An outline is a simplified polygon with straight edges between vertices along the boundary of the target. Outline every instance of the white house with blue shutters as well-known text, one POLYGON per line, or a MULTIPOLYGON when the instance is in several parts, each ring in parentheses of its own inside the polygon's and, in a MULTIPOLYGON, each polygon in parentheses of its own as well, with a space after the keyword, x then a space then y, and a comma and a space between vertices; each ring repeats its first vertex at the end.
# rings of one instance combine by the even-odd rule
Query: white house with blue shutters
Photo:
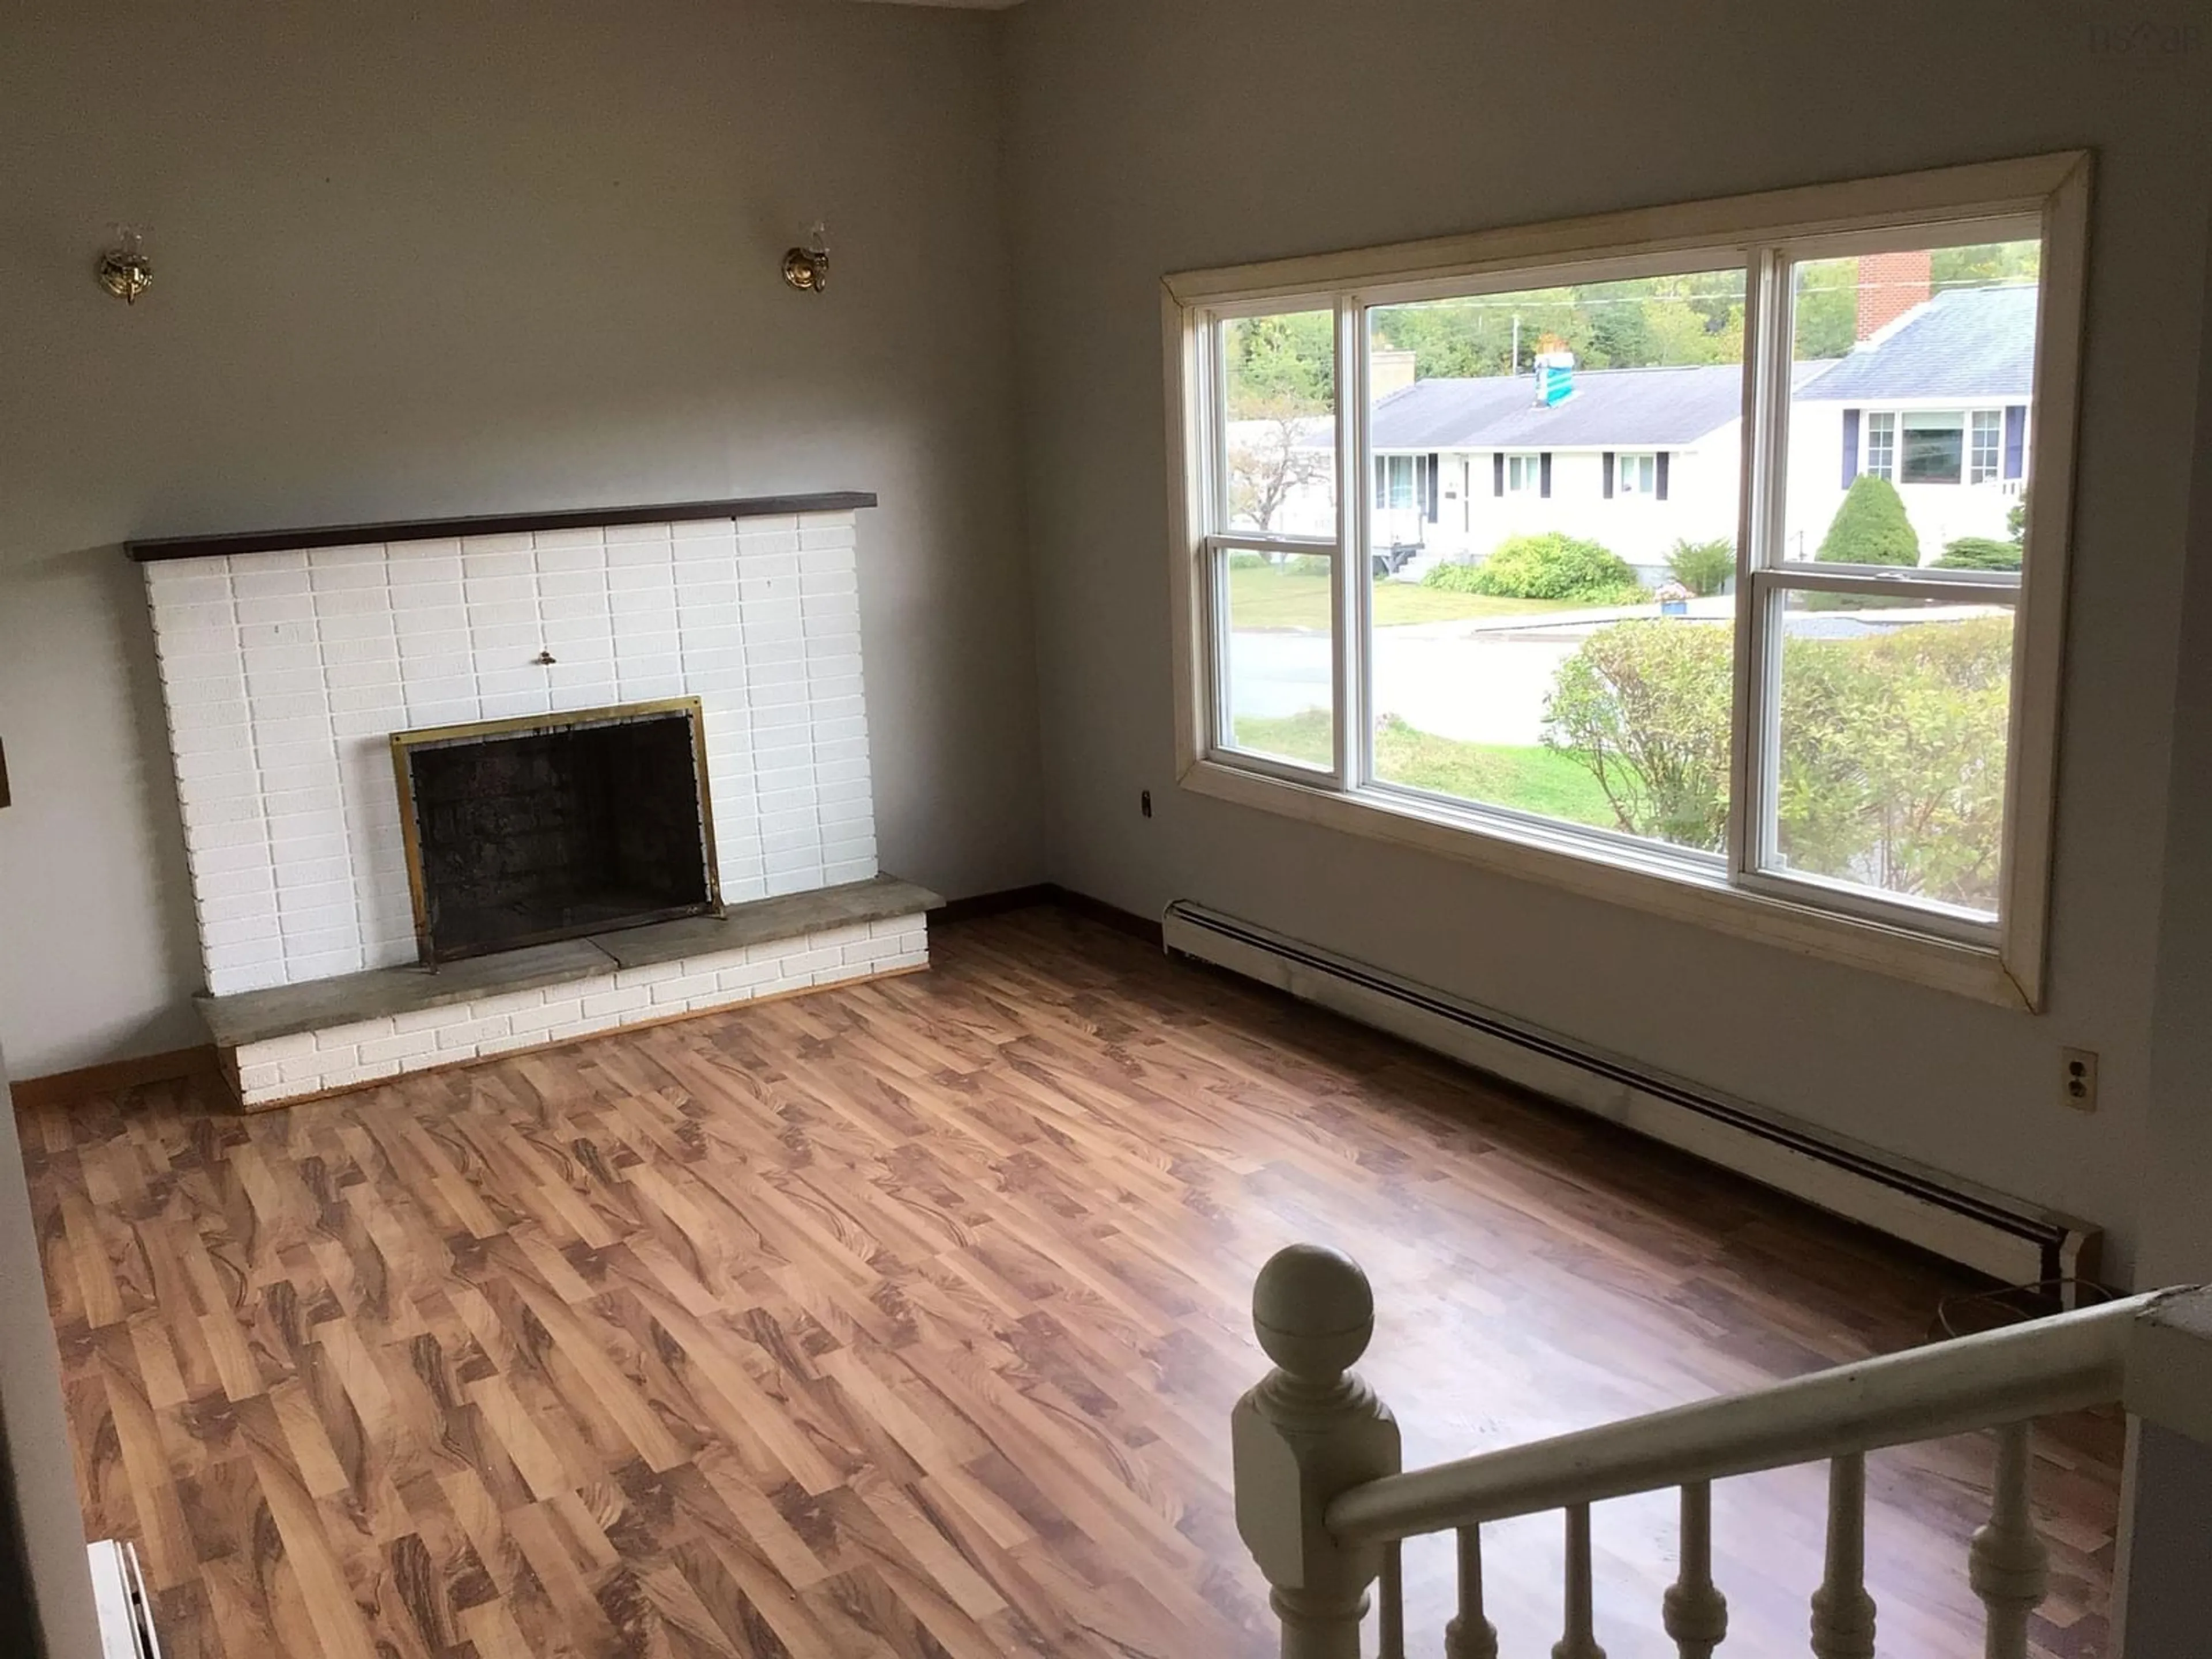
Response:
POLYGON ((1656 580, 1674 540, 1735 537, 1743 378, 1739 366, 1725 365, 1577 371, 1567 396, 1542 403, 1534 375, 1422 380, 1377 399, 1372 422, 1376 539, 1453 557, 1481 558, 1512 534, 1556 531, 1601 543, 1656 580))
MULTIPOLYGON (((1736 536, 1742 375, 1737 365, 1577 371, 1566 398, 1540 402, 1534 375, 1416 380, 1377 398, 1372 420, 1376 542, 1420 546, 1426 555, 1480 559, 1511 534, 1554 530, 1597 541, 1626 558, 1650 582, 1663 580, 1665 554, 1675 542, 1736 536)), ((1911 308, 1842 357, 1797 364, 1790 421, 1784 541, 1790 556, 1812 556, 1853 478, 1868 471, 1895 483, 1919 538, 1924 563, 1960 536, 2006 537, 2006 514, 2027 482, 2036 290, 2025 286, 1947 290, 1911 308)), ((1312 529, 1330 527, 1325 503, 1312 529)), ((1313 443, 1330 441, 1319 422, 1313 443)))
POLYGON ((1791 407, 1784 544, 1790 556, 1812 556, 1850 483, 1863 473, 1887 478, 1896 486, 1918 536, 1923 563, 1934 561, 1948 542, 1962 537, 2006 538, 2008 514, 2027 485, 2031 456, 2029 422, 2037 289, 2027 284, 1943 291, 1910 310, 1797 389, 1791 407))

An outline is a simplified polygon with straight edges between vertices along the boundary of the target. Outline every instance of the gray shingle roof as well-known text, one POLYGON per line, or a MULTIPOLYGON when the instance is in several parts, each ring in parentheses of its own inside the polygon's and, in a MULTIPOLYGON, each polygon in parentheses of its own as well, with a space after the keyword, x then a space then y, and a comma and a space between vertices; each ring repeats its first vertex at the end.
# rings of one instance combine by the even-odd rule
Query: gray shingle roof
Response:
POLYGON ((1886 335, 1859 347, 1809 384, 1800 384, 1797 398, 1828 401, 1933 398, 2027 398, 2032 392, 2037 289, 2032 286, 1946 289, 1907 316, 1886 335))
MULTIPOLYGON (((1377 401, 1372 444, 1380 452, 1494 449, 1677 447, 1698 441, 1741 413, 1742 376, 1738 364, 1576 371, 1572 396, 1549 409, 1535 405, 1533 375, 1423 380, 1377 401)), ((1796 398, 1827 401, 1946 398, 2026 398, 2032 392, 2036 289, 2024 286, 1948 289, 1907 314, 1889 332, 1840 359, 1799 363, 1794 370, 1796 398)))
MULTIPOLYGON (((1735 363, 1682 367, 1576 370, 1572 396, 1547 409, 1534 404, 1534 376, 1424 380, 1381 399, 1374 410, 1373 444, 1377 451, 1589 447, 1677 447, 1696 442, 1741 414, 1743 371, 1735 363)), ((1799 365, 1800 380, 1831 367, 1824 362, 1799 365)))

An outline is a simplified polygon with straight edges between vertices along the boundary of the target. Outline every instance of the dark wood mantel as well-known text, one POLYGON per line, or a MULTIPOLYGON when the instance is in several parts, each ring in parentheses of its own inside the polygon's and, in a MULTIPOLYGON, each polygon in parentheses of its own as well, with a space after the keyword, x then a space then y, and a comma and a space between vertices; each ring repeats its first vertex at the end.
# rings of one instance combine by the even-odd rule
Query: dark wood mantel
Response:
POLYGON ((829 491, 817 493, 505 514, 133 540, 124 544, 133 562, 148 562, 324 547, 515 533, 600 526, 794 515, 874 507, 878 499, 872 491, 829 491))

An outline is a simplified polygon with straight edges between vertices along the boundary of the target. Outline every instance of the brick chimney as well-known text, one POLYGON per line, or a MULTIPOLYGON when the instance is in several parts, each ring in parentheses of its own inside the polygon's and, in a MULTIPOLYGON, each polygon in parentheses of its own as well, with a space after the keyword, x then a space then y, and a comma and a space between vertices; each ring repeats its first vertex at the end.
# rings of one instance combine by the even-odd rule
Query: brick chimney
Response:
POLYGON ((1369 392, 1371 398, 1376 399, 1414 385, 1416 378, 1416 353, 1409 349, 1371 349, 1369 360, 1369 392))
POLYGON ((1859 259, 1856 339, 1862 343, 1911 308, 1927 301, 1932 294, 1932 254, 1928 249, 1881 252, 1859 259))

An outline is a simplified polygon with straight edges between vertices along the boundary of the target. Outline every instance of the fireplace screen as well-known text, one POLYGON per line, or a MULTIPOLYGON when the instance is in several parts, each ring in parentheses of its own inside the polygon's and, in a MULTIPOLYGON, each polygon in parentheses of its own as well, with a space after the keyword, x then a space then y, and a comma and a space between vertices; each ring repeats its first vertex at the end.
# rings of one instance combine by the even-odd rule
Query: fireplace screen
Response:
POLYGON ((421 959, 429 963, 719 910, 700 706, 693 698, 552 715, 394 733, 391 740, 421 959))

